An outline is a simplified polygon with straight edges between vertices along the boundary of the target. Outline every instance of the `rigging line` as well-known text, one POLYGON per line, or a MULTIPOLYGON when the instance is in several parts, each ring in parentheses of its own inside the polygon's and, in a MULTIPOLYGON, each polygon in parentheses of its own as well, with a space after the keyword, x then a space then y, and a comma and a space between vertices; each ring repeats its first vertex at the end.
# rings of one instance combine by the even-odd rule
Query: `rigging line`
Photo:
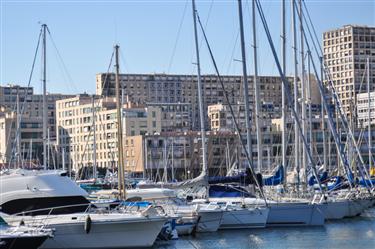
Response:
MULTIPOLYGON (((326 99, 324 95, 324 87, 321 81, 318 76, 316 67, 314 61, 309 54, 315 75, 318 83, 319 90, 323 98, 323 103, 327 113, 328 117, 329 126, 335 140, 336 147, 338 151, 341 161, 344 167, 345 174, 347 175, 349 183, 351 188, 353 187, 353 183, 351 182, 352 174, 349 163, 348 159, 345 153, 345 149, 342 144, 338 137, 339 135, 337 134, 336 127, 335 123, 333 122, 333 118, 329 109, 326 103, 326 99)), ((348 127, 348 122, 345 115, 342 112, 340 104, 340 101, 337 96, 334 87, 332 87, 332 82, 328 81, 330 85, 333 92, 333 97, 335 101, 339 111, 341 117, 341 121, 344 126, 347 135, 353 140, 353 137, 351 131, 348 127)), ((305 34, 304 38, 307 48, 310 52, 310 44, 306 35, 305 34)), ((297 9, 297 14, 300 18, 300 13, 297 9)), ((307 25, 309 33, 311 31, 307 25)), ((305 28, 301 31, 305 32, 305 28)), ((316 52, 317 52, 316 46, 315 48, 316 52)), ((327 77, 327 71, 325 70, 327 77)), ((355 140, 354 142, 355 146, 356 144, 355 140)), ((310 35, 311 37, 311 32, 310 35)))
POLYGON ((234 43, 229 61, 227 68, 226 74, 229 74, 231 69, 234 57, 234 53, 235 54, 238 42, 239 34, 239 30, 238 28, 237 33, 234 43))
MULTIPOLYGON (((344 127, 346 133, 350 138, 354 144, 355 150, 360 160, 360 164, 363 169, 368 177, 368 173, 366 168, 364 165, 364 161, 359 149, 353 133, 351 129, 350 128, 349 123, 346 116, 343 112, 341 102, 342 101, 338 98, 337 93, 333 84, 331 72, 326 64, 324 64, 325 74, 328 78, 328 82, 333 92, 333 96, 337 106, 338 106, 339 113, 341 118, 341 122, 344 127)), ((318 77, 314 61, 312 59, 312 63, 318 83, 319 87, 320 87, 321 82, 318 77)), ((310 46, 308 42, 308 38, 305 35, 304 37, 308 50, 310 50, 310 46)), ((318 52, 315 43, 313 43, 316 52, 318 55, 318 52)), ((310 30, 308 26, 307 25, 310 36, 312 37, 312 35, 310 30)), ((297 14, 301 17, 301 13, 297 10, 297 14)), ((362 171, 360 170, 361 175, 364 180, 364 176, 362 175, 362 171)), ((349 167, 349 172, 352 172, 351 171, 349 167)), ((306 23, 306 19, 304 17, 305 21, 306 23)), ((371 185, 373 184, 370 181, 371 185)), ((304 30, 303 28, 303 32, 305 32, 304 30)), ((322 89, 319 90, 323 90, 323 87, 322 89)))
POLYGON ((258 180, 253 169, 253 165, 250 159, 250 156, 248 151, 242 140, 242 138, 237 120, 235 118, 234 112, 231 104, 230 103, 228 95, 225 89, 225 87, 220 74, 214 58, 213 53, 209 44, 208 39, 205 32, 202 24, 199 17, 198 12, 196 12, 197 18, 206 44, 211 58, 212 63, 214 67, 220 83, 222 89, 226 100, 228 104, 237 133, 239 140, 241 144, 242 148, 245 152, 246 157, 249 165, 249 169, 255 183, 258 188, 262 198, 264 199, 266 205, 268 205, 267 202, 266 198, 258 180))
MULTIPOLYGON (((275 63, 276 63, 279 73, 282 79, 283 84, 287 94, 286 94, 289 104, 289 106, 293 103, 290 92, 289 85, 286 83, 288 82, 286 78, 284 73, 282 71, 281 67, 272 39, 265 16, 260 3, 259 0, 255 0, 256 2, 257 7, 259 15, 263 24, 263 27, 267 37, 270 48, 272 51, 275 63)), ((313 172, 317 180, 318 179, 319 179, 316 170, 315 165, 316 165, 311 153, 310 149, 307 143, 306 137, 304 135, 302 131, 302 126, 295 109, 294 108, 290 108, 292 112, 292 114, 295 118, 298 130, 304 146, 307 152, 308 158, 312 168, 313 168, 313 172)), ((323 189, 319 180, 318 180, 319 188, 322 193, 324 193, 323 189)))
MULTIPOLYGON (((211 11, 213 6, 214 0, 211 0, 208 12, 207 17, 205 21, 204 29, 206 30, 208 25, 208 21, 209 21, 211 15, 211 11)), ((200 41, 199 48, 200 50, 201 48, 204 40, 203 36, 200 41)))
MULTIPOLYGON (((104 97, 109 95, 109 90, 110 86, 107 87, 109 88, 106 88, 106 86, 109 74, 110 68, 111 68, 114 55, 114 51, 112 51, 112 53, 109 64, 107 70, 104 80, 104 82, 102 88, 103 89, 105 90, 103 91, 101 96, 104 97), (106 94, 103 93, 106 92, 106 94)), ((107 83, 109 84, 109 82, 107 83)))
MULTIPOLYGON (((42 32, 42 28, 41 27, 40 31, 37 44, 35 51, 31 69, 29 76, 27 88, 29 88, 30 87, 33 74, 38 53, 41 39, 42 32)), ((19 121, 21 125, 22 122, 22 118, 25 108, 28 92, 26 89, 23 102, 21 106, 20 116, 19 121)), ((8 136, 6 144, 6 147, 8 147, 11 139, 10 137, 11 133, 9 133, 8 136)), ((20 130, 17 130, 16 133, 15 140, 20 134, 20 130)), ((11 157, 15 149, 16 143, 14 143, 12 150, 11 157)))
MULTIPOLYGON (((361 80, 359 89, 358 90, 359 92, 357 93, 361 93, 362 86, 366 76, 367 72, 367 70, 370 70, 366 67, 368 67, 366 62, 365 67, 365 68, 363 72, 361 80)), ((369 88, 368 91, 370 91, 369 88)))
POLYGON ((59 50, 58 50, 51 33, 47 25, 47 31, 48 33, 54 48, 55 49, 61 64, 63 66, 63 70, 64 70, 75 91, 78 92, 76 85, 73 80, 68 70, 60 53, 59 50))
POLYGON ((181 18, 177 33, 173 49, 172 50, 172 54, 170 58, 167 70, 167 74, 169 74, 171 69, 175 54, 176 50, 180 35, 184 21, 187 8, 189 0, 186 0, 185 2, 185 6, 184 6, 182 18, 181 18))
POLYGON ((303 5, 305 10, 302 14, 303 14, 306 24, 307 22, 307 21, 304 13, 307 13, 308 18, 310 25, 311 26, 312 26, 313 31, 316 41, 318 41, 318 42, 320 49, 321 54, 323 53, 322 50, 323 52, 321 45, 317 36, 317 33, 314 26, 306 4, 304 0, 302 0, 303 5))

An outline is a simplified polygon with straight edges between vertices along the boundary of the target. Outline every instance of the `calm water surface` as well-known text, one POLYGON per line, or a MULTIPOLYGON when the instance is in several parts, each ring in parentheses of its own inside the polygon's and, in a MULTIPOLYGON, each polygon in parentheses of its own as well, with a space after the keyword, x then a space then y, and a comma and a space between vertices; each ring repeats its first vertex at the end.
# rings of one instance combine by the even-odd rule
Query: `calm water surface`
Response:
POLYGON ((332 221, 326 222, 325 226, 308 228, 283 228, 261 229, 231 230, 205 234, 198 234, 194 237, 180 237, 180 240, 169 242, 159 242, 152 248, 159 249, 198 249, 208 248, 223 249, 231 248, 246 249, 260 249, 301 248, 305 249, 312 248, 328 248, 333 249, 337 248, 341 249, 352 248, 375 249, 375 207, 366 211, 360 217, 344 219, 339 221, 332 221))

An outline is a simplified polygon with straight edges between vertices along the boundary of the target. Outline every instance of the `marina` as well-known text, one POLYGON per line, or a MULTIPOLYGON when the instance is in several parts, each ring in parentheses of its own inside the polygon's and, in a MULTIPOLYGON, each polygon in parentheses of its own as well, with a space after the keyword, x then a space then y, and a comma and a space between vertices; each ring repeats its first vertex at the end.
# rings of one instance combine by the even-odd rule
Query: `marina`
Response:
POLYGON ((116 39, 108 56, 108 67, 101 65, 106 73, 96 73, 96 93, 55 94, 48 91, 55 83, 50 81, 51 53, 55 53, 64 74, 70 75, 53 38, 58 31, 41 22, 27 86, 12 85, 0 86, 0 249, 38 249, 187 248, 371 248, 375 247, 375 170, 373 152, 375 113, 375 27, 348 25, 323 33, 323 42, 318 36, 315 23, 321 21, 311 19, 309 5, 303 0, 277 1, 280 20, 276 37, 270 22, 265 0, 222 2, 233 9, 236 34, 231 61, 238 62, 237 75, 224 75, 216 47, 217 38, 207 24, 214 1, 209 5, 203 1, 186 0, 170 63, 170 68, 181 35, 188 32, 182 28, 186 14, 190 8, 192 74, 155 73, 151 74, 131 74, 123 53, 125 46, 116 39), (264 67, 263 61, 265 53, 269 54, 268 63, 273 65, 273 75, 262 75, 264 67), (35 94, 32 86, 40 69, 41 94, 35 94), (213 67, 206 75, 208 63, 213 67))
POLYGON ((346 249, 364 247, 374 247, 374 209, 370 209, 359 217, 337 221, 327 221, 324 227, 288 228, 272 228, 264 230, 262 229, 238 230, 220 231, 214 234, 198 234, 194 237, 182 238, 172 243, 157 242, 153 248, 168 249, 181 248, 185 249, 210 248, 218 248, 222 249, 237 248, 241 249, 250 248, 258 249, 267 248, 273 249, 294 248, 339 248, 346 249))

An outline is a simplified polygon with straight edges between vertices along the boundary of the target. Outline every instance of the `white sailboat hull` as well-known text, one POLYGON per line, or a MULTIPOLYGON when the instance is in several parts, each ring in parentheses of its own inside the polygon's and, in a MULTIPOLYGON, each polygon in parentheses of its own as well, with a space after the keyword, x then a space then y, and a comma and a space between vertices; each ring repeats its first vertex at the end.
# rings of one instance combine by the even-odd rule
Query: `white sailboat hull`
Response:
POLYGON ((229 229, 250 228, 265 228, 266 224, 269 213, 269 208, 238 208, 240 209, 225 210, 223 214, 222 221, 220 225, 219 229, 229 229))
POLYGON ((197 232, 214 232, 218 230, 222 221, 223 213, 225 213, 221 210, 201 210, 197 212, 199 216, 199 221, 197 227, 197 232))
MULTIPOLYGON (((57 216, 47 220, 47 228, 54 228, 54 237, 48 239, 42 244, 41 248, 46 249, 51 249, 74 248, 78 249, 89 248, 93 249, 104 248, 123 248, 146 247, 152 246, 165 222, 165 218, 129 217, 119 214, 115 217, 110 215, 100 215, 90 214, 91 222, 89 230, 86 223, 87 214, 66 215, 57 216), (125 218, 120 218, 122 216, 125 218)), ((34 224, 38 221, 32 217, 24 217, 25 224, 34 224)))
POLYGON ((317 205, 313 204, 301 203, 295 203, 291 202, 291 203, 270 204, 270 211, 267 222, 267 227, 282 226, 315 226, 324 225, 325 216, 322 208, 317 205))
POLYGON ((347 200, 337 200, 339 201, 334 201, 326 203, 320 204, 320 206, 324 206, 326 207, 325 210, 324 215, 325 213, 325 219, 332 220, 337 219, 341 219, 348 215, 348 205, 349 205, 347 200))

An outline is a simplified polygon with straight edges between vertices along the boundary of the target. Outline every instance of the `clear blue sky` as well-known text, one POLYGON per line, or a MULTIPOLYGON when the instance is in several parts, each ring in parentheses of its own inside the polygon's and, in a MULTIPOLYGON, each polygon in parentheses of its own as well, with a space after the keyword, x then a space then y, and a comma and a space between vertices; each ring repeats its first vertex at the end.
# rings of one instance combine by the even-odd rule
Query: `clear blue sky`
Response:
MULTIPOLYGON (((15 83, 26 85, 30 71, 41 22, 48 25, 57 48, 62 57, 70 77, 66 74, 52 43, 48 39, 48 91, 53 92, 71 93, 86 92, 93 93, 95 89, 95 73, 106 72, 114 43, 119 43, 122 51, 121 61, 121 72, 132 73, 196 73, 193 63, 195 56, 194 51, 192 17, 190 0, 159 1, 147 0, 112 0, 107 1, 59 0, 31 1, 1 0, 1 49, 0 53, 1 61, 0 84, 15 83), (172 55, 176 43, 174 57, 172 55), (181 24, 179 36, 177 34, 181 24)), ((197 7, 203 22, 207 23, 206 31, 222 74, 241 74, 241 65, 233 59, 240 59, 240 48, 237 40, 238 26, 237 0, 197 0, 197 7)), ((319 36, 325 31, 348 24, 353 24, 375 26, 375 0, 354 0, 350 1, 340 0, 312 0, 306 1, 319 36)), ((259 22, 258 31, 260 75, 278 75, 262 28, 259 22)), ((269 0, 261 1, 278 50, 280 46, 280 1, 269 0)), ((243 0, 249 73, 253 72, 251 43, 250 2, 243 0)), ((212 73, 213 69, 205 46, 201 46, 202 73, 212 73)), ((39 55, 32 83, 38 93, 41 88, 41 63, 39 55)), ((287 28, 289 35, 291 25, 288 19, 287 28)), ((288 39, 288 51, 291 46, 291 39, 288 39)), ((288 16, 290 7, 287 1, 288 16)), ((292 72, 289 65, 288 74, 292 72)))

